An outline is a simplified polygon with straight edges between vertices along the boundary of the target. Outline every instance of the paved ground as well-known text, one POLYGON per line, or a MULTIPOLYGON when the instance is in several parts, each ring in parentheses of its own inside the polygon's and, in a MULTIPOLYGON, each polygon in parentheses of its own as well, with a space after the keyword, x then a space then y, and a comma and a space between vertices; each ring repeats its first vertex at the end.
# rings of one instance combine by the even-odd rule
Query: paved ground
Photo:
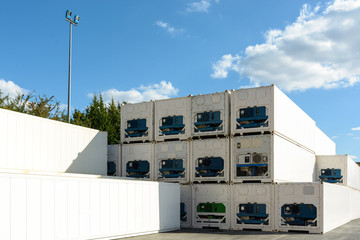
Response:
POLYGON ((271 233, 248 231, 229 231, 215 230, 185 229, 178 231, 163 233, 154 234, 142 236, 126 238, 126 240, 182 240, 186 239, 205 240, 240 240, 244 239, 265 240, 283 240, 287 239, 294 240, 299 240, 303 239, 310 240, 316 239, 333 240, 356 240, 360 239, 360 219, 351 222, 329 232, 323 235, 319 234, 295 233, 271 233))

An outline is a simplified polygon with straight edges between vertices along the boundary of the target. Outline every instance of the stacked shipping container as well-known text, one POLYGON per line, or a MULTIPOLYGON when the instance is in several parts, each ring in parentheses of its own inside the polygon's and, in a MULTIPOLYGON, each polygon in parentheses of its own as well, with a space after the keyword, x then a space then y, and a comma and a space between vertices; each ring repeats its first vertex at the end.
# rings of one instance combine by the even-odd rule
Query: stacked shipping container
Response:
MULTIPOLYGON (((311 118, 276 87, 272 86, 226 92, 180 98, 154 101, 154 133, 153 150, 149 149, 146 155, 153 151, 153 158, 148 161, 154 164, 154 179, 160 181, 168 181, 181 183, 181 219, 182 227, 214 227, 224 229, 256 229, 264 231, 280 230, 285 231, 292 229, 294 225, 309 225, 307 221, 300 220, 296 222, 278 224, 279 212, 275 206, 284 194, 280 187, 276 187, 278 183, 288 182, 313 182, 319 179, 315 155, 335 155, 335 143, 320 130, 311 118), (188 207, 191 201, 192 207, 188 207)), ((136 152, 137 147, 142 148, 134 137, 132 145, 127 141, 123 142, 123 170, 127 160, 136 161, 133 157, 125 156, 124 150, 132 146, 136 152)), ((323 192, 318 191, 313 194, 321 199, 323 192)), ((327 229, 313 230, 309 227, 309 232, 323 232, 327 229)), ((136 109, 138 104, 133 104, 127 108, 136 109)), ((142 117, 133 115, 131 121, 142 117)), ((123 127, 127 122, 122 120, 123 127)))

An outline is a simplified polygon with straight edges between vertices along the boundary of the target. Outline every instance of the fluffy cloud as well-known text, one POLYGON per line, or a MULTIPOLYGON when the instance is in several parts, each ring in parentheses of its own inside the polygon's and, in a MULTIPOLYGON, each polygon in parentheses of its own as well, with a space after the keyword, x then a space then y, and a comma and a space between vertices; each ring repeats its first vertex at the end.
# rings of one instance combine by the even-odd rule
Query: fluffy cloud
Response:
POLYGON ((360 127, 354 127, 356 128, 351 128, 351 130, 356 131, 360 131, 360 127))
POLYGON ((29 91, 20 87, 13 82, 11 81, 5 81, 4 79, 0 79, 0 89, 2 93, 2 96, 6 96, 7 95, 12 98, 13 97, 17 96, 18 93, 25 94, 27 94, 29 91))
POLYGON ((172 36, 175 37, 175 36, 180 34, 184 32, 184 30, 182 29, 178 29, 170 25, 169 23, 161 21, 156 21, 156 23, 155 24, 166 31, 172 36))
MULTIPOLYGON (((232 62, 230 67, 226 65, 218 68, 213 67, 212 77, 225 78, 229 69, 238 72, 242 78, 248 78, 252 84, 267 85, 274 83, 286 91, 299 90, 305 90, 311 88, 332 88, 352 86, 360 80, 360 44, 360 1, 351 1, 339 0, 334 2, 321 12, 319 5, 313 9, 308 5, 304 5, 297 20, 283 29, 275 29, 267 31, 265 38, 265 43, 247 47, 244 55, 240 60, 232 62)), ((225 57, 232 58, 230 54, 222 56, 221 62, 225 57)))
POLYGON ((223 57, 212 65, 213 71, 213 72, 211 75, 212 78, 226 78, 228 74, 229 70, 239 71, 238 70, 238 65, 240 57, 238 55, 234 56, 230 55, 232 54, 228 54, 223 56, 221 56, 223 57))
POLYGON ((349 155, 350 158, 354 160, 358 158, 357 156, 353 155, 349 155))
MULTIPOLYGON (((177 95, 178 91, 172 84, 171 82, 162 81, 159 83, 146 86, 142 85, 140 87, 128 90, 129 91, 120 91, 116 89, 110 89, 101 93, 105 102, 110 102, 112 97, 113 97, 115 101, 123 102, 124 101, 130 103, 135 103, 144 101, 164 99, 172 97, 177 95)), ((89 96, 93 96, 90 93, 89 96)))
POLYGON ((186 9, 187 12, 208 12, 209 7, 210 9, 211 4, 209 0, 200 0, 202 1, 193 2, 189 3, 187 8, 186 9))

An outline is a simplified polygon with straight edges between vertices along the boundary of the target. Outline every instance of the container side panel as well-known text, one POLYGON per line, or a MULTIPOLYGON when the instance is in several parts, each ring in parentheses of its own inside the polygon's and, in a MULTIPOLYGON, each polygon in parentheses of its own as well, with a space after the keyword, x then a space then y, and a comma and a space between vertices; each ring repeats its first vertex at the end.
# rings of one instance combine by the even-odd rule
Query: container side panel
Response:
POLYGON ((28 178, 27 180, 26 193, 26 207, 27 211, 26 216, 27 217, 26 222, 26 227, 27 239, 41 239, 41 183, 41 179, 36 179, 28 178))
POLYGON ((342 186, 332 184, 324 183, 323 186, 323 199, 324 205, 323 209, 324 219, 324 229, 323 233, 330 231, 350 221, 351 221, 351 212, 350 214, 351 207, 350 203, 351 193, 352 189, 342 186))
POLYGON ((360 190, 360 167, 348 156, 346 156, 347 166, 347 186, 360 190))
POLYGON ((0 190, 1 194, 0 203, 0 227, 1 225, 0 232, 0 239, 11 239, 11 186, 11 178, 8 176, 1 176, 0 179, 0 190))
POLYGON ((26 179, 22 177, 23 178, 12 178, 11 181, 11 221, 10 219, 11 225, 11 239, 26 239, 27 220, 26 213, 27 204, 26 187, 26 179), (24 231, 19 231, 20 228, 24 231))
POLYGON ((312 153, 275 134, 274 137, 273 147, 274 169, 274 180, 277 181, 310 182, 314 182, 313 181, 315 174, 315 155, 312 153))
POLYGON ((159 213, 160 219, 160 228, 163 232, 163 230, 174 230, 180 228, 180 185, 175 183, 171 184, 159 183, 159 197, 160 205, 159 203, 160 210, 159 208, 160 215, 159 213))
POLYGON ((334 141, 330 138, 321 130, 317 127, 315 129, 314 135, 315 134, 315 150, 316 155, 335 155, 336 153, 336 145, 334 141))

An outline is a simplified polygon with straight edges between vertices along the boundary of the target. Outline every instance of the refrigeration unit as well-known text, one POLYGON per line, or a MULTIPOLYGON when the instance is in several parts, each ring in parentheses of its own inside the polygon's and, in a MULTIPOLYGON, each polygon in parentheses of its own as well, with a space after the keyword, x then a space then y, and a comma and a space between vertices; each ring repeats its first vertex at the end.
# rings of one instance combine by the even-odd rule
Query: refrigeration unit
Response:
POLYGON ((155 141, 163 141, 176 139, 183 140, 190 138, 191 134, 191 96, 187 97, 175 98, 172 99, 156 100, 154 104, 155 104, 154 122, 154 135, 155 141))
POLYGON ((136 144, 122 144, 122 176, 127 177, 148 180, 155 180, 154 173, 154 143, 140 143, 136 144))
POLYGON ((191 96, 191 125, 192 123, 191 131, 192 137, 216 136, 220 135, 223 136, 227 136, 229 133, 229 128, 230 94, 228 91, 223 92, 203 95, 191 96))
POLYGON ((229 229, 230 227, 231 218, 230 195, 230 186, 226 184, 196 184, 192 186, 192 217, 193 215, 192 224, 193 228, 206 228, 229 229))
POLYGON ((108 168, 107 173, 108 171, 108 176, 120 176, 121 174, 121 145, 119 144, 116 144, 112 145, 108 145, 107 148, 107 160, 108 168))
POLYGON ((316 181, 332 183, 338 184, 351 187, 360 190, 360 168, 350 156, 346 155, 317 155, 316 158, 316 181))
POLYGON ((314 178, 315 166, 315 155, 307 150, 275 134, 265 134, 263 135, 240 136, 231 138, 231 158, 230 162, 231 168, 231 181, 235 183, 252 183, 285 181, 302 182, 312 182, 314 178))
POLYGON ((267 183, 258 183, 254 184, 236 184, 230 185, 231 191, 231 229, 236 230, 249 230, 274 231, 274 224, 273 220, 274 214, 274 185, 267 183))
POLYGON ((215 138, 213 139, 195 140, 190 142, 191 146, 191 173, 190 182, 229 182, 229 138, 215 138))
POLYGON ((133 104, 125 104, 121 105, 121 143, 142 142, 146 142, 153 141, 153 111, 154 105, 153 100, 149 102, 145 102, 133 104))
POLYGON ((165 181, 184 183, 188 183, 190 175, 189 173, 190 145, 188 141, 171 141, 167 142, 159 142, 155 144, 155 162, 156 180, 165 181))

